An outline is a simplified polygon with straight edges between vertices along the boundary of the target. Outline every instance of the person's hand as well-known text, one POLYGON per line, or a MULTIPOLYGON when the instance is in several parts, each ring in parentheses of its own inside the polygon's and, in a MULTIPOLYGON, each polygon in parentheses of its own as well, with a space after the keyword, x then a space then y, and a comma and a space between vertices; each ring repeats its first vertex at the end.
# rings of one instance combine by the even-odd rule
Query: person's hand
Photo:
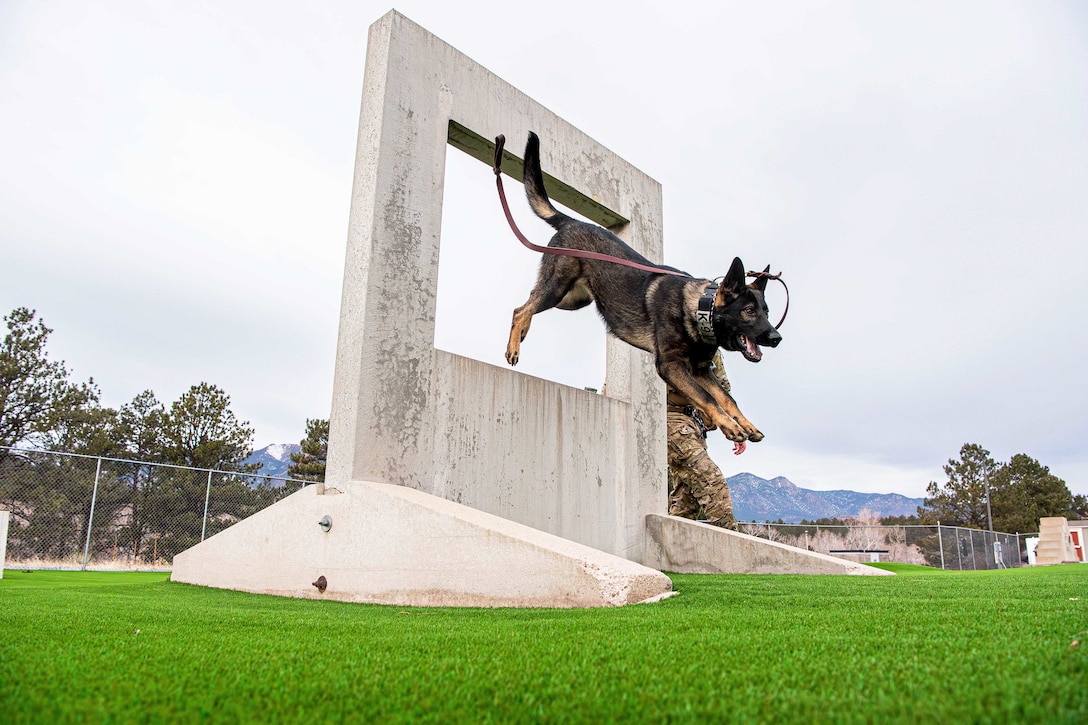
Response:
POLYGON ((746 441, 740 441, 738 442, 734 442, 734 455, 739 455, 743 453, 746 449, 746 441))

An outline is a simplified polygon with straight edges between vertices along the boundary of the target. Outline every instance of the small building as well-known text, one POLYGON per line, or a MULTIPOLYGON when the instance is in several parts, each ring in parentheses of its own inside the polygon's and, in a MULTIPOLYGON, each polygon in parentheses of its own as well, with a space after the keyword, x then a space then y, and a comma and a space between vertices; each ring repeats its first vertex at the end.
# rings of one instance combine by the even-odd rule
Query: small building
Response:
POLYGON ((1069 531, 1077 557, 1078 562, 1086 562, 1086 557, 1085 548, 1088 535, 1088 520, 1075 520, 1068 523, 1069 531))

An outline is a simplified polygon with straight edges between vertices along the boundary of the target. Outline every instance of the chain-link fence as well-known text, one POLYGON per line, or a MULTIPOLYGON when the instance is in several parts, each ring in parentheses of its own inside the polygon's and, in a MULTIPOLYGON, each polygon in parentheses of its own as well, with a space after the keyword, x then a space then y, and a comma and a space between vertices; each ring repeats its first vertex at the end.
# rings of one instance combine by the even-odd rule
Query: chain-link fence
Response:
POLYGON ((14 568, 161 570, 170 568, 173 556, 294 492, 310 482, 288 479, 107 458, 0 448, 0 509, 11 511, 7 545, 7 567, 14 568))
MULTIPOLYGON (((0 448, 0 509, 11 511, 7 547, 7 566, 14 568, 117 569, 169 569, 174 555, 300 489, 307 481, 71 454, 0 448)), ((914 563, 955 570, 1010 568, 1026 564, 1026 538, 1036 534, 1010 534, 947 526, 909 526, 777 524, 751 522, 739 525, 742 532, 801 548, 852 560, 914 563)))
POLYGON ((740 530, 745 533, 816 552, 862 562, 878 561, 918 564, 952 570, 975 570, 1019 567, 1027 563, 1026 538, 1037 534, 1012 534, 949 526, 917 526, 778 524, 753 522, 740 524, 740 530))

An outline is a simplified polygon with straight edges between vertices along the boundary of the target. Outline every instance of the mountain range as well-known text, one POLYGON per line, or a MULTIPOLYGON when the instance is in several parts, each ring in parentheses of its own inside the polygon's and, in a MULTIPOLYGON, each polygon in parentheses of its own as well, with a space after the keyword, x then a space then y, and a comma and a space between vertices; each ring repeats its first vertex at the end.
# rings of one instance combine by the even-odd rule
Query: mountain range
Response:
POLYGON ((301 446, 297 444, 272 444, 255 451, 242 462, 245 464, 260 463, 261 467, 257 472, 262 475, 277 477, 287 477, 287 471, 291 463, 289 455, 301 451, 301 446))
POLYGON ((749 473, 741 473, 727 478, 735 516, 739 521, 783 521, 788 523, 825 518, 856 517, 862 509, 884 516, 908 516, 917 514, 917 508, 924 503, 924 498, 911 498, 898 494, 864 493, 846 490, 819 491, 800 488, 782 476, 767 480, 749 473))
MULTIPOLYGON (((899 494, 878 494, 841 490, 819 491, 801 488, 782 476, 767 480, 749 473, 741 473, 727 478, 735 516, 739 521, 783 521, 788 523, 825 518, 856 517, 863 508, 882 516, 908 516, 917 514, 917 508, 923 504, 924 499, 906 497, 899 494)), ((277 477, 286 477, 290 462, 290 455, 300 450, 299 444, 273 444, 254 452, 244 463, 261 462, 260 474, 277 477)))

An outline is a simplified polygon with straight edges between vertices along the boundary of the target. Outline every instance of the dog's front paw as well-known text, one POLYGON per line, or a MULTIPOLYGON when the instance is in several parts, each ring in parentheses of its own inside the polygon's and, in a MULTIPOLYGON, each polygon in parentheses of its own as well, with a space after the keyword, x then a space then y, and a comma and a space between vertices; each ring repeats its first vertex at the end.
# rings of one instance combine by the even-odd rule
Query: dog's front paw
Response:
POLYGON ((518 362, 519 358, 519 349, 512 349, 508 348, 505 355, 505 358, 509 365, 516 366, 518 362))
POLYGON ((753 442, 759 442, 764 438, 763 434, 744 416, 739 416, 736 420, 738 424, 746 434, 746 440, 753 442))
POLYGON ((744 442, 748 440, 749 435, 739 424, 732 420, 728 419, 718 426, 727 439, 734 442, 744 442))

